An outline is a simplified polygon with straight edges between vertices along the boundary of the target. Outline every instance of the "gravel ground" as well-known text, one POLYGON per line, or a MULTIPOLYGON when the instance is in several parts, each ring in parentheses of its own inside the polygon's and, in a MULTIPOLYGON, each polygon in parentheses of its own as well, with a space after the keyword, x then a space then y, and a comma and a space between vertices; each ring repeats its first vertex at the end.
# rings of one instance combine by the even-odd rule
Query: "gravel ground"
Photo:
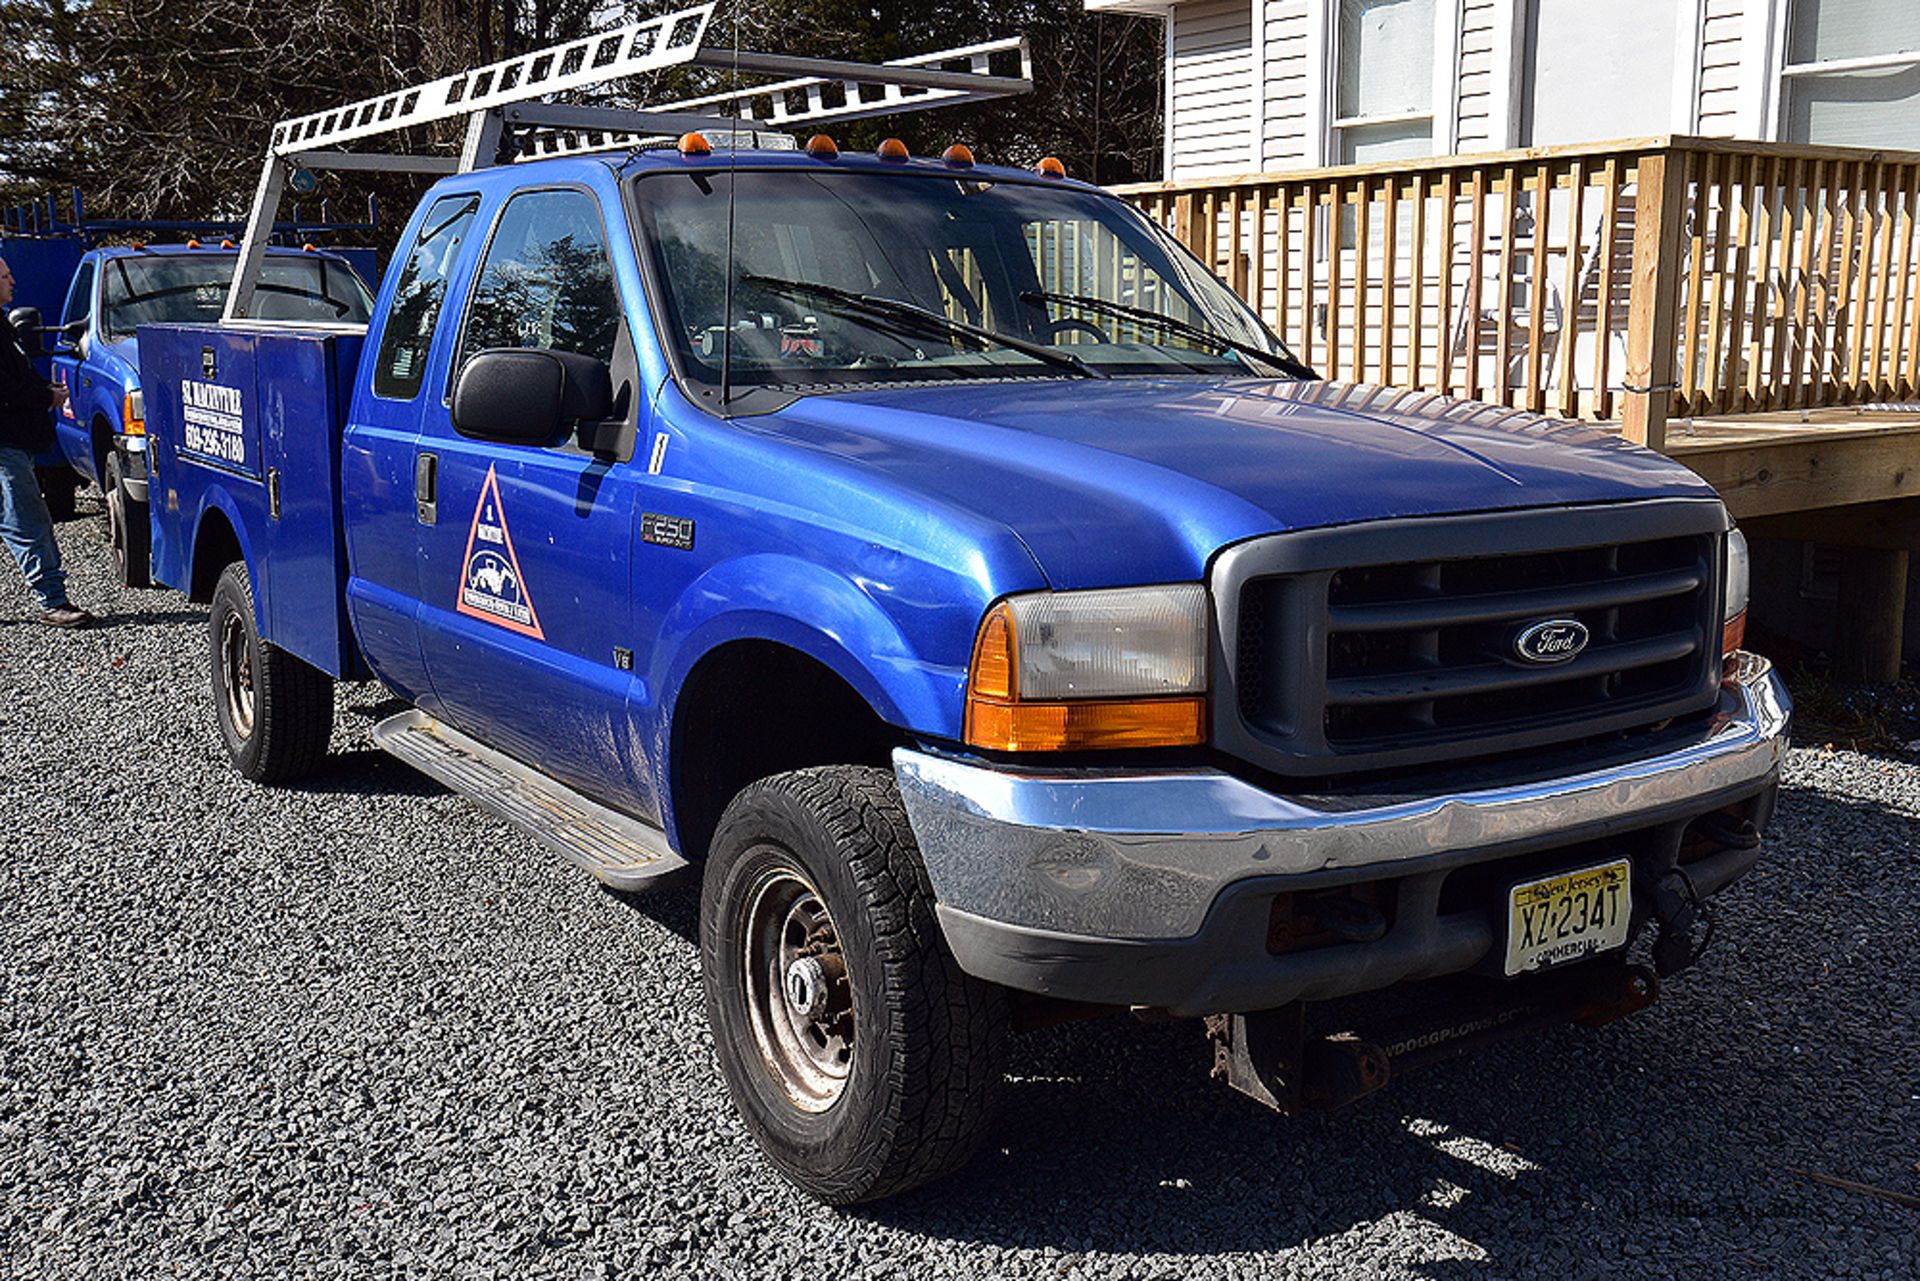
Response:
POLYGON ((381 701, 371 689, 344 696, 331 771, 299 791, 256 790, 228 771, 207 705, 203 611, 166 592, 115 592, 97 519, 61 528, 79 599, 113 616, 99 631, 65 636, 29 623, 17 573, 0 565, 0 1277, 498 1277, 941 1277, 1914 1277, 1920 1274, 1920 1212, 1808 1181, 1799 1169, 1920 1194, 1919 762, 1839 752, 1797 751, 1763 869, 1720 898, 1721 942, 1646 1015, 1597 1031, 1553 1031, 1408 1080, 1334 1118, 1289 1123, 1208 1080, 1201 1032, 1114 1019, 1025 1037, 995 1145, 955 1181, 852 1214, 818 1208, 769 1174, 727 1104, 701 1011, 692 894, 618 898, 369 746, 381 701))

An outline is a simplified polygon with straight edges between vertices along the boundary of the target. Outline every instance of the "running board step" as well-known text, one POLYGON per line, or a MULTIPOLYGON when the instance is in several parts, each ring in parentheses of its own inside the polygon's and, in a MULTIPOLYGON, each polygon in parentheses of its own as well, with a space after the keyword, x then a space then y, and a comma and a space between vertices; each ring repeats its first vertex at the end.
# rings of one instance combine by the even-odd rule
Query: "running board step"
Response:
POLYGON ((613 889, 626 891, 656 885, 690 865, 670 849, 663 831, 611 809, 415 709, 384 719, 372 730, 378 747, 459 793, 534 838, 613 889))

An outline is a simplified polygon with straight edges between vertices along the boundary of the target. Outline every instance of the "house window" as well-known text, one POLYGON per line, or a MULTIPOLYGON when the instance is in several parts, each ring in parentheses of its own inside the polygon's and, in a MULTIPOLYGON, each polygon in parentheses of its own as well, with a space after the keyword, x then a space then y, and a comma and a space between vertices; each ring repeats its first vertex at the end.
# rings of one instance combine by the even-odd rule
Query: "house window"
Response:
POLYGON ((1336 152, 1341 163, 1359 163, 1430 156, 1434 151, 1434 0, 1340 0, 1336 39, 1338 75, 1334 127, 1336 152))
POLYGON ((1789 7, 1785 65, 1782 71, 1782 138, 1794 142, 1848 145, 1909 150, 1920 149, 1920 7, 1911 0, 1793 0, 1789 7))

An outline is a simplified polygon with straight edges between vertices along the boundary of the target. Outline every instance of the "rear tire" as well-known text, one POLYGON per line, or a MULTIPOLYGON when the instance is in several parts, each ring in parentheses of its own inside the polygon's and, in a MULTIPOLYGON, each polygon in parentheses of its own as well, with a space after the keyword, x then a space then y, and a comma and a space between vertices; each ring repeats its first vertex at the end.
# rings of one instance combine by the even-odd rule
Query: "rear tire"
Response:
POLYGON ((933 896, 891 773, 868 767, 823 767, 778 775, 743 789, 724 813, 712 843, 701 893, 701 950, 709 1016, 729 1092, 764 1153, 787 1179, 822 1202, 847 1204, 890 1196, 947 1175, 968 1162, 986 1135, 1002 1082, 1009 1018, 1005 991, 962 972, 947 949, 933 910, 933 896))
POLYGON ((151 529, 147 505, 129 498, 123 479, 123 462, 116 452, 107 461, 104 486, 109 537, 121 584, 126 587, 143 588, 150 586, 151 529))
POLYGON ((334 689, 331 677, 260 638, 246 563, 235 561, 223 570, 212 597, 209 620, 211 682, 216 718, 234 768, 251 781, 267 784, 286 783, 311 773, 324 758, 332 727, 334 689))
POLYGON ((76 498, 78 482, 72 473, 64 468, 44 468, 37 471, 41 492, 50 516, 54 522, 59 523, 72 520, 76 513, 76 498))

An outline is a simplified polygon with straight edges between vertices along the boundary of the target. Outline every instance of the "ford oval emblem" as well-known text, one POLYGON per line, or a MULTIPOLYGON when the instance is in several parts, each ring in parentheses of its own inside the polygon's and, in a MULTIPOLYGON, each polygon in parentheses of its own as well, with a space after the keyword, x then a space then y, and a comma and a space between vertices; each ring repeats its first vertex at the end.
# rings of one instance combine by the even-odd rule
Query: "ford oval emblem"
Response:
POLYGON ((1562 618, 1541 621, 1526 626, 1515 636, 1512 648, 1516 657, 1523 662, 1535 665, 1550 665, 1570 661, 1582 652, 1589 643, 1590 631, 1584 624, 1575 619, 1562 618))

